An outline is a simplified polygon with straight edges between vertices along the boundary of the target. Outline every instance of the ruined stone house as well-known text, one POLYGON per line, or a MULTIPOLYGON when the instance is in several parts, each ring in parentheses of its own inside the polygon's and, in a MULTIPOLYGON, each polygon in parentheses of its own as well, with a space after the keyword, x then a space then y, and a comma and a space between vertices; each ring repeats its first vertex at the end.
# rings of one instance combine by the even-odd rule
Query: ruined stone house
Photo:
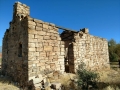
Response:
POLYGON ((35 19, 30 17, 30 8, 24 4, 18 2, 14 4, 13 14, 13 18, 11 22, 10 23, 10 27, 6 31, 3 40, 2 57, 2 70, 5 75, 7 75, 11 76, 13 80, 19 82, 21 86, 22 85, 27 85, 30 80, 35 78, 37 75, 41 75, 42 74, 47 70, 47 72, 57 71, 62 72, 60 73, 67 72, 74 73, 78 67, 78 66, 81 61, 85 62, 87 68, 92 70, 105 69, 110 69, 109 65, 108 44, 106 39, 105 39, 90 35, 87 28, 82 29, 79 31, 74 31, 63 28, 51 23, 40 21, 42 20, 35 19), (62 29, 65 31, 60 34, 59 35, 58 29, 62 29))

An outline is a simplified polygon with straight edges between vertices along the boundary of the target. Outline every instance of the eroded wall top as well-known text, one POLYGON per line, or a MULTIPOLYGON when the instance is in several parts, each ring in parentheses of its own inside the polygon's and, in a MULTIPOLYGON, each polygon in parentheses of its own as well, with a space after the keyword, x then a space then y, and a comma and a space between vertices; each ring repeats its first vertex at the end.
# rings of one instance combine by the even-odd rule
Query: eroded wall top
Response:
POLYGON ((16 16, 23 17, 31 15, 30 14, 30 7, 26 5, 19 2, 17 2, 14 4, 13 13, 13 18, 16 16))

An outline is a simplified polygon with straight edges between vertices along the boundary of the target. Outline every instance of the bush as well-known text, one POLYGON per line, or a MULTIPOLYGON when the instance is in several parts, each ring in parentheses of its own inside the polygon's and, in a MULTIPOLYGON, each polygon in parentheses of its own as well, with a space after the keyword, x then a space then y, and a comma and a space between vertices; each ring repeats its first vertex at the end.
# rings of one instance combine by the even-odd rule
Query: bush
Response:
POLYGON ((78 71, 77 69, 78 79, 77 83, 79 87, 83 87, 81 88, 86 90, 90 88, 88 87, 91 86, 93 88, 97 88, 98 74, 92 71, 88 70, 85 69, 85 64, 82 62, 79 66, 78 71))
POLYGON ((109 53, 109 57, 111 62, 117 62, 119 58, 119 56, 115 53, 109 53))

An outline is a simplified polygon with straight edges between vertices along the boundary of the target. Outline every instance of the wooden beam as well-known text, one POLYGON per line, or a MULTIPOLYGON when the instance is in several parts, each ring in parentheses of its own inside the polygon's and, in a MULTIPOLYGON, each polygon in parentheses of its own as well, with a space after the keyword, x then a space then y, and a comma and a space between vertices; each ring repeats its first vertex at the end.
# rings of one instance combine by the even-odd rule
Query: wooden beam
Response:
POLYGON ((79 31, 69 29, 59 26, 54 26, 56 27, 63 30, 68 31, 69 31, 77 33, 79 31))

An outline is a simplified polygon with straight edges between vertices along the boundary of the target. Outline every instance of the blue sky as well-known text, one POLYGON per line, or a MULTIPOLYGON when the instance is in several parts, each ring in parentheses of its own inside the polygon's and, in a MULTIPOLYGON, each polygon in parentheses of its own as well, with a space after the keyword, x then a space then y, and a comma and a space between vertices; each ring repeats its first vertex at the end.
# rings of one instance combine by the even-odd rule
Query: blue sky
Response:
MULTIPOLYGON (((105 38, 108 40, 109 40, 112 38, 118 42, 120 42, 120 0, 19 0, 20 2, 30 6, 30 16, 34 18, 42 20, 46 22, 50 22, 55 24, 61 26, 75 30, 77 30, 77 31, 84 27, 89 28, 89 33, 95 36, 97 36, 105 38)), ((0 0, 0 47, 2 44, 2 39, 4 35, 5 30, 8 28, 9 28, 9 23, 12 19, 13 11, 13 4, 17 1, 15 0, 0 0)))

